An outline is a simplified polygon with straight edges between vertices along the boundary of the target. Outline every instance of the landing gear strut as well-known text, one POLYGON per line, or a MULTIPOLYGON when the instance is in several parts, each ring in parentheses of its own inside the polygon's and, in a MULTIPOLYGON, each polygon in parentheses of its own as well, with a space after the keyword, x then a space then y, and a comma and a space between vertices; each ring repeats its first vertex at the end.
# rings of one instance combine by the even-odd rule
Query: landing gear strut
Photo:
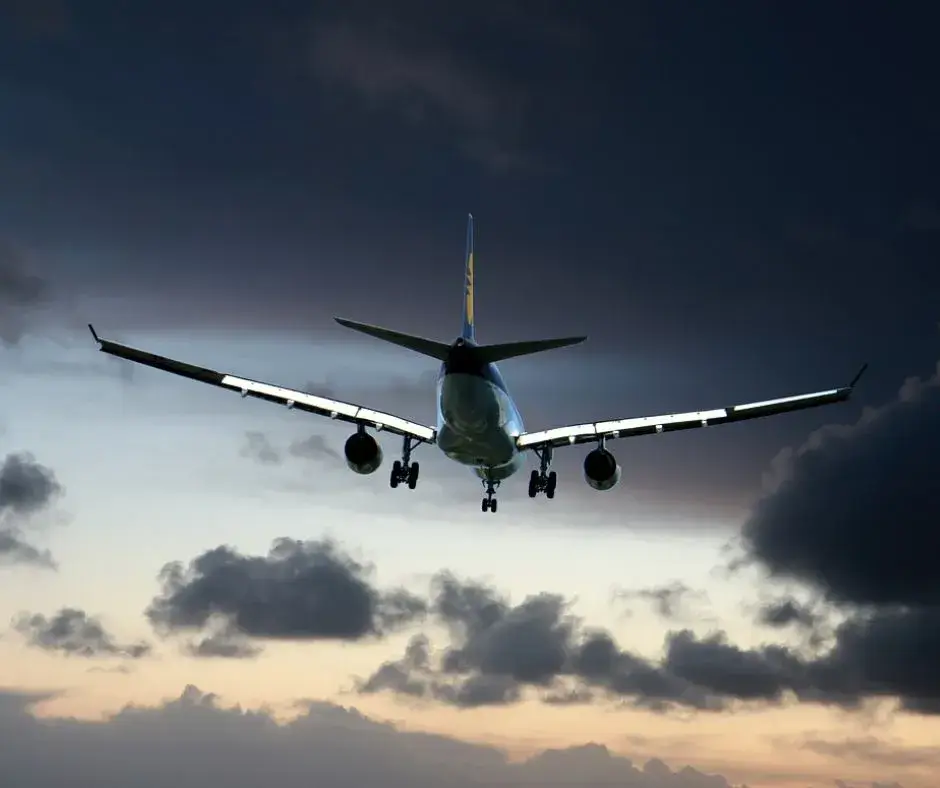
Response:
POLYGON ((549 471, 552 458, 552 447, 547 447, 536 452, 540 462, 540 467, 538 471, 532 470, 530 477, 528 488, 528 494, 530 498, 534 498, 539 492, 544 492, 547 498, 553 499, 557 483, 557 476, 555 471, 549 471))
POLYGON ((489 511, 495 513, 499 504, 495 497, 495 493, 500 483, 498 480, 494 481, 489 479, 484 479, 483 482, 486 488, 486 496, 482 499, 481 510, 485 512, 489 511))
POLYGON ((392 464, 389 483, 391 488, 395 488, 402 482, 406 483, 409 489, 415 489, 418 480, 420 467, 418 462, 410 462, 411 453, 414 446, 415 439, 405 435, 403 439, 402 460, 396 460, 392 464))

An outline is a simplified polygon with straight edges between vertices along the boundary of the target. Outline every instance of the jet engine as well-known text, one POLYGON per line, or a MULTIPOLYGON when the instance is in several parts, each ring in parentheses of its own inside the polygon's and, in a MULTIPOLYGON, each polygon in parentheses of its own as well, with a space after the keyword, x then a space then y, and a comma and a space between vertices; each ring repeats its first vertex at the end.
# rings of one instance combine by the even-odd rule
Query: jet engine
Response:
POLYGON ((619 482, 621 475, 621 469, 614 455, 605 449, 597 448, 586 455, 583 468, 586 482, 595 490, 609 490, 619 482))
POLYGON ((371 474, 379 468, 383 459, 382 449, 374 437, 365 432, 357 432, 348 438, 344 447, 344 453, 348 467, 357 474, 371 474))

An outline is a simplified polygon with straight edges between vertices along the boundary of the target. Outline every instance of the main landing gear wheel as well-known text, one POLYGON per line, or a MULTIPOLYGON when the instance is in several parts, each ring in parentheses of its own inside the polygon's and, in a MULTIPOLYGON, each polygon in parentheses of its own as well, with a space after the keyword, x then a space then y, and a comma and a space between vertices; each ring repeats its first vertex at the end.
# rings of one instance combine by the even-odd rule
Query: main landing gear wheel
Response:
POLYGON ((410 463, 410 458, 413 438, 405 437, 403 447, 402 455, 402 460, 395 460, 391 467, 389 483, 391 488, 395 488, 401 483, 406 483, 409 489, 415 490, 419 476, 420 466, 419 462, 410 463))
POLYGON ((551 448, 546 448, 538 452, 540 463, 540 469, 531 472, 528 488, 528 494, 530 498, 535 498, 540 492, 544 492, 547 498, 551 499, 554 498, 555 491, 557 484, 557 473, 549 470, 552 457, 552 452, 551 448))
POLYGON ((499 481, 484 480, 483 483, 486 487, 486 495, 483 499, 481 505, 481 509, 484 513, 488 511, 493 513, 497 512, 498 502, 495 496, 495 492, 499 485, 499 481))

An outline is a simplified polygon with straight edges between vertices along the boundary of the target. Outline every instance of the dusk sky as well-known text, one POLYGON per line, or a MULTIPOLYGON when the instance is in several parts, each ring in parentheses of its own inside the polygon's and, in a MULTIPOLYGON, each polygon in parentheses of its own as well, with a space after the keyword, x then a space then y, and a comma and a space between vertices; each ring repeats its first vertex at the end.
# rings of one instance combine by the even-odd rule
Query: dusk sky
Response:
POLYGON ((940 774, 940 364, 940 194, 939 11, 928 3, 825 2, 387 2, 149 2, 0 0, 0 785, 11 788, 258 786, 619 785, 635 788, 936 788, 940 774), (430 445, 415 451, 423 469, 417 490, 389 489, 387 472, 401 441, 381 435, 386 464, 371 477, 350 473, 341 456, 351 428, 102 355, 87 331, 212 369, 337 397, 433 426, 436 361, 338 327, 334 315, 451 342, 460 331, 465 221, 476 218, 476 333, 482 343, 588 334, 587 343, 500 364, 529 429, 714 407, 846 385, 863 361, 871 365, 850 402, 752 422, 610 442, 624 473, 614 490, 594 492, 581 477, 584 445, 556 451, 557 497, 526 497, 527 468, 501 486, 499 514, 480 513, 481 482, 430 445))

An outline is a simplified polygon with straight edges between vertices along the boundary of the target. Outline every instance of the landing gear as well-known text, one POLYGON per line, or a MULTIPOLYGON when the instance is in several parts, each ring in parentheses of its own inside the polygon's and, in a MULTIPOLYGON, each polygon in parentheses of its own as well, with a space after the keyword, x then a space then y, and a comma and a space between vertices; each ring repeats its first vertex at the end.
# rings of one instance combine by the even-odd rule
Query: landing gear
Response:
POLYGON ((495 513, 497 510, 498 502, 495 496, 496 489, 499 487, 500 482, 487 479, 482 480, 486 488, 486 495, 483 499, 481 505, 481 509, 484 513, 488 511, 495 513))
POLYGON ((557 484, 557 473, 549 470, 552 458, 552 447, 548 447, 537 452, 540 462, 540 467, 538 471, 534 470, 531 473, 528 488, 528 494, 530 498, 535 498, 538 493, 544 492, 547 498, 551 499, 554 498, 555 491, 557 484))
POLYGON ((413 448, 414 439, 407 436, 403 440, 402 459, 394 461, 391 468, 389 484, 391 488, 395 488, 402 482, 406 483, 409 489, 415 490, 419 476, 420 466, 418 462, 410 463, 411 452, 413 448))

